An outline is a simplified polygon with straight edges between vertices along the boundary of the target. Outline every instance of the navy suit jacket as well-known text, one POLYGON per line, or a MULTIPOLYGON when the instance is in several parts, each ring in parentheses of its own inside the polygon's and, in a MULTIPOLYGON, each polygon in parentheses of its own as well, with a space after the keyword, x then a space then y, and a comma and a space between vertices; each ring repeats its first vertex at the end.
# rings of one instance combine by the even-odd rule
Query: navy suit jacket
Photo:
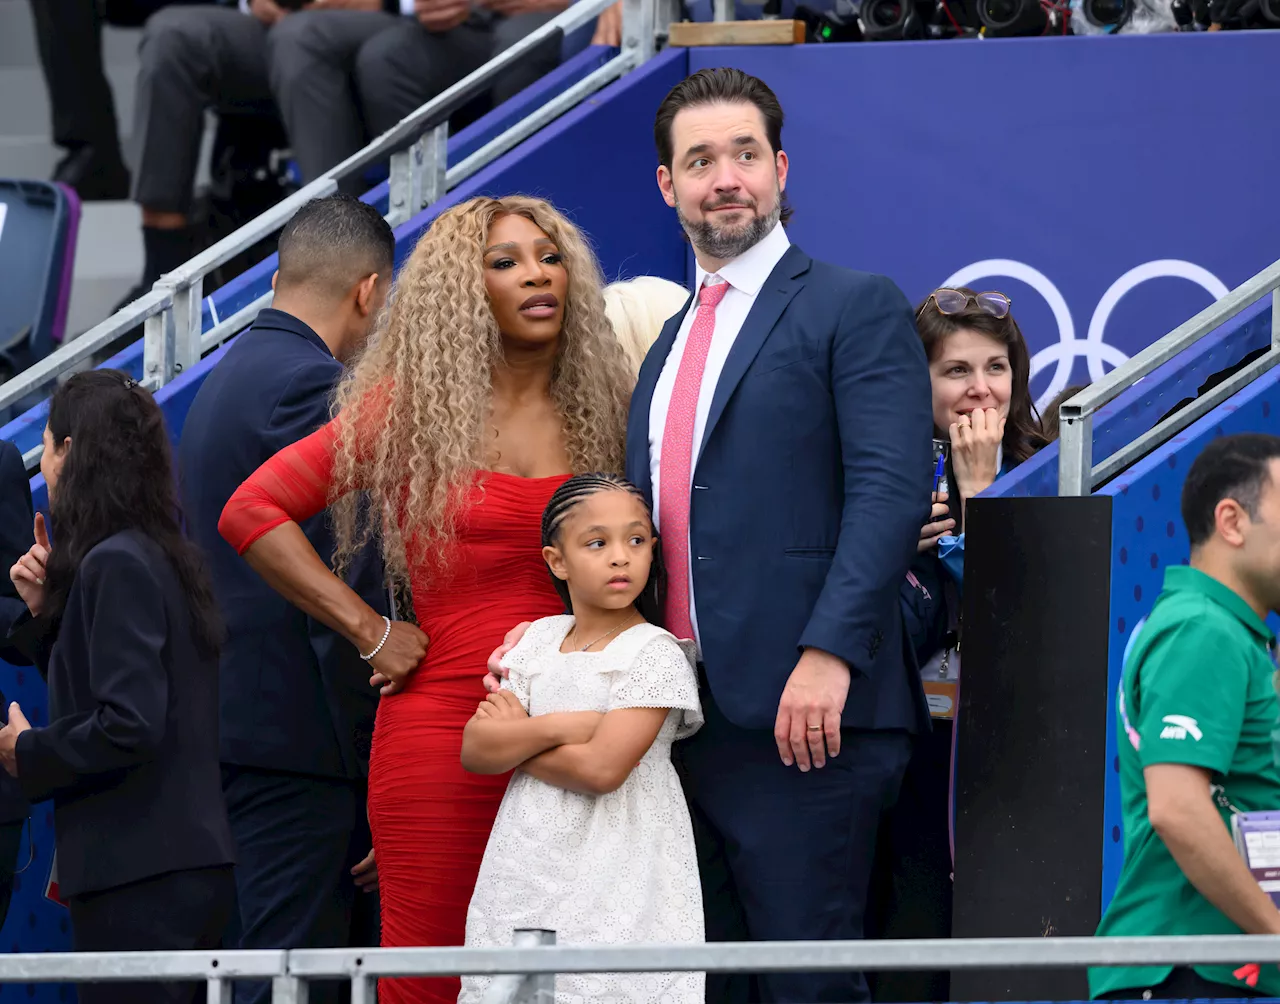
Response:
MULTIPOLYGON (((9 568, 33 545, 33 509, 30 484, 20 450, 9 441, 0 441, 0 639, 21 618, 28 612, 8 574, 9 568)), ((25 819, 29 812, 29 807, 16 782, 6 773, 0 772, 0 824, 16 822, 25 819)), ((17 649, 0 644, 0 658, 11 664, 30 665, 30 659, 17 649)), ((0 692, 0 718, 6 717, 9 698, 0 692)))
MULTIPOLYGON (((852 680, 841 723, 849 728, 928 730, 928 714, 914 660, 904 652, 899 590, 928 510, 931 467, 931 392, 925 357, 906 298, 889 279, 818 262, 792 245, 761 289, 733 345, 715 390, 694 471, 690 515, 690 556, 703 661, 712 697, 729 720, 744 728, 772 728, 783 689, 803 647, 823 649, 850 664, 852 680)), ((627 448, 628 477, 651 499, 649 416, 655 386, 685 311, 669 320, 641 368, 630 411, 627 448)))
POLYGON ((10 638, 25 646, 49 684, 49 726, 21 732, 16 743, 17 779, 31 801, 54 798, 59 892, 69 896, 107 889, 174 871, 233 864, 234 850, 224 802, 218 758, 217 660, 197 649, 191 627, 189 604, 176 572, 158 544, 137 530, 127 530, 110 536, 92 548, 79 566, 60 619, 25 618, 10 638))
MULTIPOLYGON (((331 394, 343 367, 309 326, 282 311, 267 309, 235 343, 202 384, 185 419, 179 449, 181 483, 190 535, 206 552, 216 597, 226 622, 228 638, 220 660, 221 748, 224 763, 326 777, 356 779, 366 774, 378 693, 367 684, 371 672, 350 643, 297 609, 268 586, 219 534, 217 524, 226 503, 243 481, 278 451, 315 431, 328 420, 331 394)), ((376 611, 389 612, 381 562, 368 552, 358 559, 347 581, 376 611)), ((302 529, 323 560, 332 558, 333 542, 325 512, 302 524, 302 529)))

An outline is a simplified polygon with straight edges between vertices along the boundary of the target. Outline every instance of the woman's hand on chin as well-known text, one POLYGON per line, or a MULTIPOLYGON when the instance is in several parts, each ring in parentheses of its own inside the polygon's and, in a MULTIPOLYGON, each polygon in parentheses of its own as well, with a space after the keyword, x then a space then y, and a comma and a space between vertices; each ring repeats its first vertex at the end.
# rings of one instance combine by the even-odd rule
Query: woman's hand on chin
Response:
POLYGON ((962 415, 957 422, 951 424, 949 432, 952 446, 951 461, 962 505, 995 482, 999 472, 999 456, 1007 419, 1000 416, 998 408, 976 409, 968 415, 962 415))

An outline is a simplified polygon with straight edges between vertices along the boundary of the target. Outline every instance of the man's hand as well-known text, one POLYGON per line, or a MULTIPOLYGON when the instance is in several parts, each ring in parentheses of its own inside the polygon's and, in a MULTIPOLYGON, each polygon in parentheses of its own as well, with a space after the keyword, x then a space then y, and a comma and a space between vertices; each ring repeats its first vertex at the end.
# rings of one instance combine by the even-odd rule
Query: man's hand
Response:
POLYGON ((850 683, 850 670, 844 662, 835 656, 817 649, 807 648, 801 656, 784 689, 779 706, 774 733, 778 751, 785 766, 796 764, 803 773, 811 767, 823 768, 827 756, 836 757, 840 749, 840 722, 850 683))
POLYGON ((617 47, 621 46, 622 20, 622 5, 620 1, 608 8, 598 16, 591 44, 617 47))
POLYGON ((488 695, 484 701, 480 703, 475 714, 476 718, 487 718, 495 720, 518 720, 528 718, 528 714, 518 699, 510 691, 500 690, 488 695))
POLYGON ((0 732, 0 764, 10 776, 17 777, 16 748, 17 737, 22 733, 32 728, 26 719, 16 701, 9 706, 8 723, 0 732))
POLYGON ((365 893, 372 893, 378 890, 378 876, 374 851, 372 847, 366 857, 351 869, 355 885, 365 893))
POLYGON ((414 16, 428 32, 439 33, 450 31, 464 23, 470 15, 470 0, 414 0, 414 16))
MULTIPOLYGON (((375 671, 369 682, 371 686, 379 687, 383 696, 391 695, 402 690, 408 678, 419 666, 426 654, 428 643, 428 636, 414 625, 400 621, 393 621, 385 642, 376 656, 368 662, 375 671)), ((376 638, 369 647, 378 644, 376 638)))
POLYGON ((930 516, 931 521, 923 524, 917 544, 917 553, 923 553, 936 546, 941 536, 951 533, 955 526, 955 520, 949 517, 949 509, 947 503, 948 496, 946 492, 934 492, 932 496, 932 504, 930 516))
POLYGON ((249 10, 253 17, 265 26, 270 27, 274 25, 290 12, 286 9, 281 7, 272 0, 249 0, 249 10))
POLYGON ((37 512, 34 522, 34 545, 11 567, 10 577, 19 595, 33 616, 39 616, 44 607, 46 592, 45 577, 50 548, 43 515, 37 512))
POLYGON ((518 624, 507 632, 502 643, 490 656, 487 663, 487 673, 482 682, 487 692, 494 693, 500 690, 502 680, 506 679, 508 675, 507 670, 502 666, 501 661, 521 639, 526 631, 531 626, 531 622, 526 621, 518 624))

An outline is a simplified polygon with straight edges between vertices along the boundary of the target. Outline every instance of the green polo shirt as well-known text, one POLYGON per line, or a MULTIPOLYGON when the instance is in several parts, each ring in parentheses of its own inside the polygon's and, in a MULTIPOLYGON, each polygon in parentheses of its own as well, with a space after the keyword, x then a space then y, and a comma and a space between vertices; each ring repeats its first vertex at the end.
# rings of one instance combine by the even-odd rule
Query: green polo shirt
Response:
MULTIPOLYGON (((1243 811, 1280 810, 1280 780, 1270 738, 1278 712, 1271 632, 1240 596, 1216 580, 1190 567, 1168 567, 1162 592, 1125 661, 1118 698, 1118 736, 1125 847, 1123 867, 1117 887, 1096 934, 1103 936, 1213 935, 1243 933, 1191 885, 1149 823, 1143 768, 1157 763, 1187 764, 1207 769, 1233 805, 1243 811)), ((1088 971, 1091 995, 1156 985, 1170 975, 1171 965, 1140 967, 1096 967, 1088 971)), ((1202 978, 1231 988, 1243 985, 1232 976, 1233 966, 1194 966, 1202 978)), ((1257 990, 1280 997, 1280 967, 1263 965, 1257 990)), ((1225 825, 1229 828, 1231 810, 1218 805, 1225 825)))

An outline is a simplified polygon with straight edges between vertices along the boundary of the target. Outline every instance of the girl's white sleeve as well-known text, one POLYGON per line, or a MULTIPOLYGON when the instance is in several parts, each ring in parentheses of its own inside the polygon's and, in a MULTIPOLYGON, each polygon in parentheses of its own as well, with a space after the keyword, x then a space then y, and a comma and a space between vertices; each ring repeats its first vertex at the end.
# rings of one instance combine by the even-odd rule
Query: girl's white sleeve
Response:
POLYGON ((610 691, 608 710, 628 708, 671 708, 683 712, 678 731, 679 739, 692 734, 703 724, 696 674, 693 665, 685 651, 673 636, 664 632, 647 642, 639 651, 627 669, 616 672, 610 691))

